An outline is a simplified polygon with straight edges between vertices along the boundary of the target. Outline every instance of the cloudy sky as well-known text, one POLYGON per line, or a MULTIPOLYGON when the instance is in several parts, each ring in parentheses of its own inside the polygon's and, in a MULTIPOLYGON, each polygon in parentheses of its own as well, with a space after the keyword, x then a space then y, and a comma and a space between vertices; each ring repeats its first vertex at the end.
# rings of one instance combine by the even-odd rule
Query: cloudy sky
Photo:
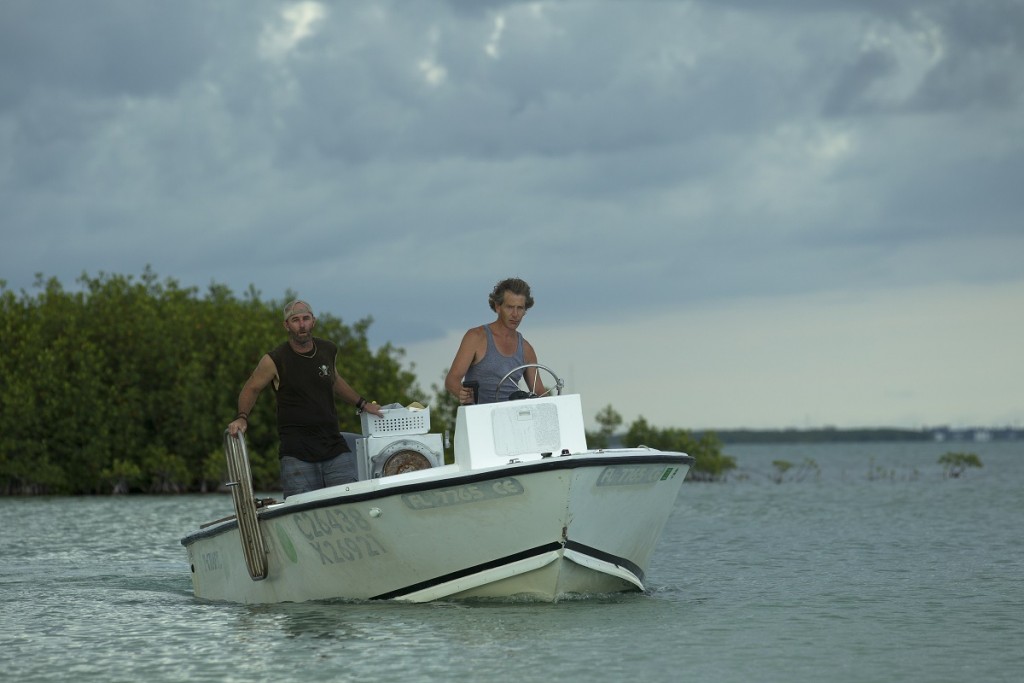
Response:
POLYGON ((34 292, 35 273, 56 277, 70 290, 81 273, 139 275, 146 267, 185 286, 227 285, 240 297, 251 285, 269 300, 293 291, 348 322, 372 315, 372 341, 403 347, 426 389, 439 382, 466 328, 493 320, 485 295, 497 280, 515 274, 531 282, 537 302, 521 329, 541 356, 582 397, 587 420, 609 403, 629 422, 641 415, 656 426, 691 428, 1024 425, 1024 5, 1018 0, 672 0, 505 2, 497 0, 270 1, 2 0, 0 9, 0 276, 9 290, 34 292))

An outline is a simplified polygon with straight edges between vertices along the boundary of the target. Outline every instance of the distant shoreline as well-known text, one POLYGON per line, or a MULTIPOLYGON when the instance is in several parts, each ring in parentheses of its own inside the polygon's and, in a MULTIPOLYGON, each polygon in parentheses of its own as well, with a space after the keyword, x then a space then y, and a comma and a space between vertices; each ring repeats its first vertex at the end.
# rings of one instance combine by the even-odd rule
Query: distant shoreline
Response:
POLYGON ((799 429, 754 429, 692 430, 695 436, 713 432, 722 444, 777 443, 879 442, 905 441, 924 442, 979 442, 1024 440, 1024 429, 1010 428, 972 428, 954 429, 945 427, 921 429, 879 428, 843 429, 833 428, 799 429))

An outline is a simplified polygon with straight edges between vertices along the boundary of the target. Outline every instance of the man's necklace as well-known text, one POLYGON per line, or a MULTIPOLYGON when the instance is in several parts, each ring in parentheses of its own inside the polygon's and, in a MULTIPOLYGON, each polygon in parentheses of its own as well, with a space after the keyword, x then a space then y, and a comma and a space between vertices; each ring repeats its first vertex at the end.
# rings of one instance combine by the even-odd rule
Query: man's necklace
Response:
POLYGON ((314 340, 313 347, 312 351, 307 354, 301 353, 296 350, 296 354, 302 357, 307 358, 313 358, 316 354, 317 348, 314 340))

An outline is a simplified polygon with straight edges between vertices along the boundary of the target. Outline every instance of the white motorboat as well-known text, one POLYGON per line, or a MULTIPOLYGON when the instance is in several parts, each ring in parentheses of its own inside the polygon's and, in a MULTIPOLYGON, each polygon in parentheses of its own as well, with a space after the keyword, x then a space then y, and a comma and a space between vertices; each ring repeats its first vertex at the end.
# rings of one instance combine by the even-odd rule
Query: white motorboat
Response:
POLYGON ((195 595, 203 599, 255 603, 340 599, 388 599, 419 602, 447 599, 518 597, 551 602, 570 596, 644 590, 645 573, 693 457, 644 447, 588 450, 579 395, 565 394, 459 407, 456 421, 453 464, 444 464, 442 436, 429 433, 429 408, 387 408, 382 418, 363 415, 362 435, 355 439, 360 481, 292 496, 281 502, 260 506, 254 498, 243 440, 225 436, 235 514, 192 531, 180 541, 187 550, 195 595))

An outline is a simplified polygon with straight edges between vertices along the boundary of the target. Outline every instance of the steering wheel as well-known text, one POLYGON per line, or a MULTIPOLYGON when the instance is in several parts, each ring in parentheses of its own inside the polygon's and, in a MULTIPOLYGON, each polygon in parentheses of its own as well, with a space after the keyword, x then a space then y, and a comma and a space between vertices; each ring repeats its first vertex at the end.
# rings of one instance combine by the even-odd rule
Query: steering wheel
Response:
POLYGON ((540 396, 547 396, 554 391, 556 395, 560 395, 564 386, 564 381, 560 378, 548 367, 538 364, 524 364, 509 371, 497 384, 494 400, 497 401, 501 388, 508 381, 517 389, 509 396, 509 400, 516 400, 526 398, 535 398, 540 397, 535 393, 536 383, 539 378, 539 371, 542 370, 549 374, 554 380, 554 384, 540 396), (528 369, 535 369, 533 386, 526 391, 522 390, 517 380, 512 379, 513 375, 520 371, 524 371, 528 369))

